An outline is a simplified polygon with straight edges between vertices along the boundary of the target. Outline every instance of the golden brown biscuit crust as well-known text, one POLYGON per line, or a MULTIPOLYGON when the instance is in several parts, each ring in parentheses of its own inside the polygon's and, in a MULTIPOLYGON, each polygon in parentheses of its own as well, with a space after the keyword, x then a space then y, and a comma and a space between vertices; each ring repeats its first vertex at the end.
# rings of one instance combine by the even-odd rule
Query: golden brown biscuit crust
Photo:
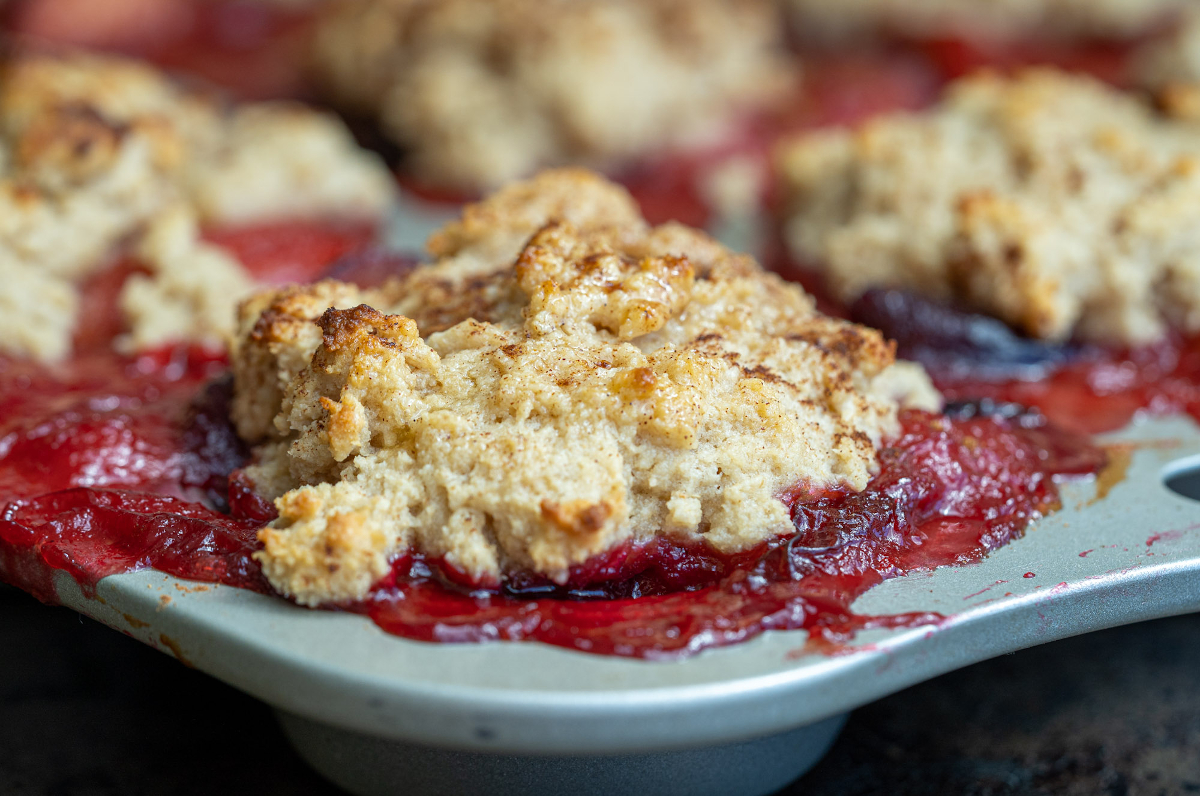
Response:
POLYGON ((370 297, 333 283, 265 296, 243 310, 244 337, 235 352, 238 425, 250 439, 264 439, 253 474, 261 491, 276 498, 281 518, 262 534, 264 570, 275 586, 306 605, 361 597, 402 549, 440 556, 485 583, 519 570, 562 580, 570 567, 614 546, 665 534, 731 552, 750 548, 792 527, 781 494, 799 482, 862 489, 874 470, 876 445, 895 430, 897 405, 906 398, 927 406, 937 398, 921 373, 894 363, 893 347, 876 332, 818 314, 807 294, 698 232, 675 225, 651 229, 638 217, 612 223, 622 190, 577 171, 550 172, 465 214, 478 222, 473 242, 370 297), (465 275, 461 259, 494 250, 480 220, 487 217, 498 239, 534 220, 529 212, 500 212, 512 197, 575 190, 580 207, 571 221, 549 214, 518 252, 465 275), (454 286, 478 295, 448 311, 427 306, 454 286), (278 409, 271 426, 264 422, 270 404, 278 409))

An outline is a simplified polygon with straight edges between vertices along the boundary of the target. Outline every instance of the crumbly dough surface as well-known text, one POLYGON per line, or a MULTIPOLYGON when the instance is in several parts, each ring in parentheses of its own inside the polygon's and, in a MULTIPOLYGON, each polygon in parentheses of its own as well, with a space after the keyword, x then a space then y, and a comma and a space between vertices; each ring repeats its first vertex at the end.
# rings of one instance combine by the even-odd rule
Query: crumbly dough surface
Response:
POLYGON ((935 408, 939 399, 919 367, 894 361, 893 348, 878 332, 818 314, 809 295, 695 230, 676 225, 648 228, 623 190, 582 171, 558 171, 506 189, 467 212, 430 242, 437 260, 398 283, 370 293, 332 282, 262 294, 242 306, 240 343, 233 352, 239 433, 259 445, 252 477, 279 509, 280 518, 260 533, 263 569, 274 586, 305 605, 360 598, 404 549, 441 557, 483 583, 494 583, 513 571, 536 572, 562 582, 571 566, 622 543, 661 535, 706 542, 722 552, 741 551, 793 528, 781 495, 796 486, 863 488, 876 468, 876 447, 895 430, 901 402, 935 408))
POLYGON ((551 165, 576 164, 609 167, 668 148, 718 137, 738 113, 780 96, 796 76, 782 45, 782 28, 771 0, 345 0, 333 4, 318 28, 314 60, 329 94, 346 108, 378 117, 385 131, 408 151, 410 169, 429 183, 470 190, 493 187, 551 165))
POLYGON ((130 282, 122 300, 131 329, 125 345, 144 347, 185 339, 214 339, 231 332, 232 307, 251 289, 250 279, 231 256, 200 241, 196 223, 232 224, 306 216, 372 218, 384 212, 392 191, 385 167, 360 149, 335 118, 283 102, 229 107, 181 87, 148 66, 115 58, 69 55, 16 55, 0 70, 0 278, 6 286, 0 320, 21 332, 0 337, 0 352, 53 360, 69 353, 81 279, 107 264, 117 247, 132 240, 149 273, 130 282))
POLYGON ((880 33, 896 33, 907 36, 930 37, 963 35, 985 39, 1005 39, 1017 37, 1056 37, 1093 36, 1119 38, 1135 37, 1156 26, 1192 4, 1192 0, 786 0, 794 13, 801 33, 816 38, 841 37, 880 33))
POLYGON ((1164 117, 1136 95, 1122 93, 1087 78, 1036 69, 1010 79, 986 74, 957 82, 938 106, 926 112, 880 118, 853 132, 822 132, 797 139, 782 148, 778 164, 788 197, 786 233, 796 257, 824 269, 839 298, 850 301, 872 286, 902 286, 970 305, 1000 318, 1032 336, 1055 340, 1076 336, 1095 341, 1137 344, 1160 338, 1169 326, 1200 331, 1200 127, 1164 117))

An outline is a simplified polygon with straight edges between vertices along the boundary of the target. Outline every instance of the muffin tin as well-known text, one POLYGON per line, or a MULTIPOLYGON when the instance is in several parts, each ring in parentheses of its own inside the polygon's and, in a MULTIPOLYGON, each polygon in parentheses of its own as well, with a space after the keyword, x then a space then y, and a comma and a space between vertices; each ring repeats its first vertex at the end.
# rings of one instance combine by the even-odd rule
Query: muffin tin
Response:
POLYGON ((804 631, 771 632, 746 643, 674 662, 652 662, 590 655, 535 643, 429 644, 388 636, 362 615, 301 609, 279 599, 221 586, 204 586, 149 571, 105 578, 90 598, 64 575, 57 584, 61 601, 275 706, 286 734, 314 767, 354 794, 662 793, 770 793, 806 771, 829 748, 847 711, 930 677, 1000 654, 1092 630, 1200 609, 1200 503, 1184 495, 1200 487, 1200 430, 1187 418, 1142 421, 1105 439, 1132 452, 1124 477, 1065 485, 1063 510, 1031 526, 1026 536, 975 564, 915 573, 886 582, 867 593, 853 607, 861 615, 938 612, 944 620, 918 628, 866 631, 833 655, 811 649, 804 631))

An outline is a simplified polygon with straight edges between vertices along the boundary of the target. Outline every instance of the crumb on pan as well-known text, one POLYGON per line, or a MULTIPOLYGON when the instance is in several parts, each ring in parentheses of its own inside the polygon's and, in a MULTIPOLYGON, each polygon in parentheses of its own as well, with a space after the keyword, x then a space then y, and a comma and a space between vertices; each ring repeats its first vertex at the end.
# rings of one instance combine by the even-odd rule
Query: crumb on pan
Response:
POLYGON ((1193 332, 1200 328, 1200 128, 1163 116, 1136 95, 1123 93, 1091 79, 1048 70, 1031 70, 1009 79, 987 73, 957 82, 938 106, 926 112, 877 118, 855 132, 833 131, 805 135, 781 147, 778 162, 787 199, 786 236, 795 257, 824 270, 835 293, 846 302, 875 286, 903 287, 966 304, 999 317, 1029 335, 1058 341, 1074 335, 1095 341, 1136 344, 1156 340, 1172 325, 1193 332))
POLYGON ((782 27, 772 0, 609 0, 605 2, 522 0, 346 0, 333 4, 318 25, 314 61, 328 95, 346 108, 379 118, 384 131, 408 151, 410 169, 432 184, 468 189, 496 186, 545 166, 572 163, 611 167, 672 147, 718 138, 741 112, 761 106, 784 93, 796 74, 782 44, 782 27))
POLYGON ((900 403, 935 408, 939 400, 920 367, 894 361, 893 347, 878 332, 819 314, 807 294, 697 231, 677 225, 650 227, 634 211, 624 190, 581 171, 561 170, 509 188, 474 207, 432 239, 436 261, 375 292, 330 282, 260 294, 242 307, 235 350, 235 419, 243 436, 258 445, 252 474, 261 492, 275 499, 281 517, 261 533, 263 569, 274 586, 305 605, 361 598, 399 553, 409 549, 444 558, 482 582, 496 582, 511 571, 534 572, 561 581, 572 566, 617 545, 662 534, 729 552, 750 548, 793 527, 781 494, 798 483, 861 490, 875 471, 877 445, 896 430, 900 403))
POLYGON ((184 89, 150 66, 113 57, 78 54, 50 55, 16 54, 0 67, 0 271, 14 273, 3 318, 24 332, 0 339, 0 352, 53 360, 69 354, 80 279, 108 264, 118 248, 130 241, 146 255, 149 274, 131 281, 122 299, 130 329, 122 344, 138 348, 187 339, 219 339, 230 332, 231 306, 250 289, 250 280, 236 261, 200 242, 194 223, 229 224, 305 216, 379 217, 391 198, 390 178, 382 164, 358 149, 340 121, 293 105, 271 103, 226 107, 212 98, 184 89), (164 228, 175 229, 166 249, 164 228), (136 241, 147 234, 162 244, 136 241), (179 224, 180 213, 197 221, 179 224))

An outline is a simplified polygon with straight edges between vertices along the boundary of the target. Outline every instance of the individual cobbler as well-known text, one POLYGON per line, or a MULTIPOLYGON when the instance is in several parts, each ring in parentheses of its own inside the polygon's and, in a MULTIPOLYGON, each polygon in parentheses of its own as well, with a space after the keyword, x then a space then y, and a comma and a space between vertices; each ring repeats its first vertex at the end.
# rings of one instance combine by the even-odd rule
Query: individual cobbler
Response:
POLYGON ((1190 5, 1189 0, 783 0, 791 7, 801 31, 809 36, 839 37, 881 33, 921 38, 955 36, 997 40, 1030 37, 1096 37, 1121 39, 1138 36, 1190 5))
POLYGON ((406 151, 408 168, 426 184, 470 190, 493 187, 547 165, 579 163, 609 168, 677 147, 709 141, 723 134, 741 113, 779 97, 794 77, 782 45, 782 27, 769 0, 351 0, 335 3, 318 25, 315 54, 316 69, 329 95, 344 108, 378 118, 383 130, 406 151))
POLYGON ((274 587, 305 605, 361 599, 405 549, 440 558, 476 583, 497 585, 509 572, 534 573, 562 583, 570 567, 624 543, 664 535, 678 541, 703 541, 720 553, 733 554, 794 531, 785 498, 792 491, 862 490, 877 469, 876 448, 897 431, 900 405, 934 406, 939 400, 918 367, 894 361, 891 345, 874 331, 819 314, 807 294, 698 232, 675 224, 649 228, 625 191, 586 172, 560 170, 504 189, 431 238, 435 262, 376 292, 331 282, 274 291, 245 303, 233 362, 236 382, 233 416, 243 437, 258 444, 258 463, 248 471, 260 492, 275 499, 280 517, 261 533, 263 571, 274 587))
POLYGON ((779 161, 786 199, 786 236, 795 257, 823 270, 836 297, 848 303, 875 286, 905 288, 996 316, 1029 336, 1060 342, 1072 336, 1104 343, 1139 344, 1161 339, 1169 328, 1200 330, 1200 127, 1165 116, 1137 95, 1122 93, 1089 78, 1036 69, 1010 78, 984 74, 955 83, 940 104, 926 112, 881 117, 854 131, 824 131, 803 136, 782 148, 779 161))
POLYGON ((360 150, 340 122, 327 115, 286 103, 229 106, 181 87, 147 66, 112 58, 83 55, 21 55, 7 61, 0 76, 0 270, 0 315, 6 322, 0 353, 54 361, 68 355, 80 308, 79 284, 110 263, 119 250, 133 251, 140 270, 126 281, 121 301, 129 333, 118 342, 128 352, 186 340, 218 342, 229 332, 232 306, 253 287, 250 277, 231 254, 199 237, 199 224, 226 225, 300 218, 378 218, 392 197, 389 175, 375 157, 360 150))

